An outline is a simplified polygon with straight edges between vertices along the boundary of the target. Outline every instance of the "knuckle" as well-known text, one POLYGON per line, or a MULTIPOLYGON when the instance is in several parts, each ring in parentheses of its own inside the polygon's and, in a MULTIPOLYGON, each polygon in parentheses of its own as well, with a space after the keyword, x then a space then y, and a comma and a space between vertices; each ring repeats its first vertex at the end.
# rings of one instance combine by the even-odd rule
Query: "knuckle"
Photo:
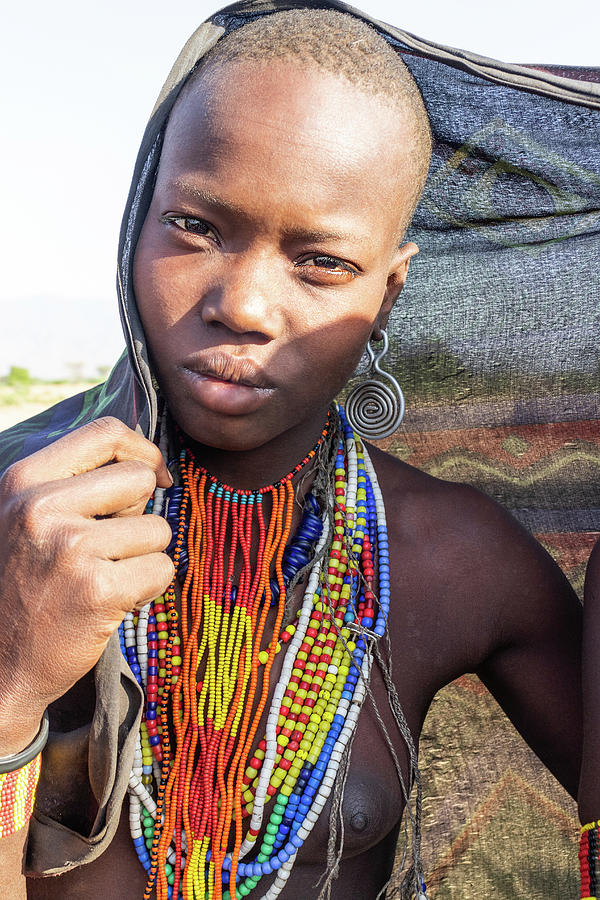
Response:
POLYGON ((162 453, 158 446, 152 442, 148 440, 147 442, 149 451, 154 463, 157 467, 164 464, 162 453))
POLYGON ((85 539, 84 535, 80 529, 73 527, 61 527, 59 537, 59 545, 55 554, 65 560, 82 561, 88 557, 85 551, 85 539))
POLYGON ((175 568, 173 562, 164 552, 158 555, 157 576, 158 586, 157 593, 163 593, 172 581, 175 574, 175 568))
POLYGON ((19 460, 8 467, 4 472, 0 478, 0 496, 4 498, 8 499, 22 491, 25 485, 25 478, 26 460, 19 460))
POLYGON ((172 536, 171 528, 165 520, 158 516, 152 515, 145 515, 139 519, 140 530, 140 534, 144 539, 149 552, 164 549, 170 541, 172 536))
POLYGON ((156 469, 162 464, 162 455, 158 447, 148 439, 137 433, 119 419, 112 416, 105 416, 97 419, 84 426, 99 438, 112 444, 117 457, 122 454, 122 457, 136 458, 152 469, 156 469))
POLYGON ((104 436, 122 438, 130 429, 120 420, 113 416, 105 416, 94 420, 86 426, 92 431, 98 432, 104 436))
POLYGON ((129 583, 126 595, 121 593, 120 600, 125 606, 139 608, 151 600, 164 593, 173 580, 174 574, 174 567, 170 559, 163 553, 157 552, 146 556, 146 563, 143 576, 137 584, 134 580, 129 583))
POLYGON ((113 416, 103 416, 88 423, 81 429, 86 431, 90 441, 104 447, 108 446, 117 459, 122 453, 126 455, 131 452, 132 439, 135 442, 136 435, 128 426, 119 419, 113 416))
POLYGON ((95 566, 89 574, 89 587, 92 599, 97 602, 103 604, 108 604, 114 599, 117 588, 111 566, 95 566))
POLYGON ((166 520, 160 517, 156 516, 157 521, 159 524, 159 540, 164 550, 170 543, 173 536, 171 527, 166 520))
MULTIPOLYGON (((151 570, 149 572, 149 578, 145 594, 150 587, 150 598, 157 596, 164 592, 172 581, 174 574, 174 567, 172 562, 166 554, 162 553, 153 554, 151 570)), ((150 599, 146 595, 145 600, 150 599)))
POLYGON ((175 566, 171 558, 164 552, 160 554, 160 558, 163 566, 165 575, 168 575, 169 579, 169 584, 175 574, 175 566))
POLYGON ((31 534, 46 530, 48 526, 48 517, 52 515, 53 507, 48 493, 41 490, 32 490, 25 492, 21 492, 13 496, 11 518, 25 532, 31 534))
POLYGON ((156 477, 152 469, 147 464, 135 461, 133 464, 136 480, 139 490, 145 494, 150 494, 155 489, 156 483, 156 477))
POLYGON ((154 472, 147 464, 136 461, 127 461, 117 464, 120 473, 121 483, 126 488, 128 499, 128 510, 135 509, 141 513, 156 486, 156 478, 154 472))

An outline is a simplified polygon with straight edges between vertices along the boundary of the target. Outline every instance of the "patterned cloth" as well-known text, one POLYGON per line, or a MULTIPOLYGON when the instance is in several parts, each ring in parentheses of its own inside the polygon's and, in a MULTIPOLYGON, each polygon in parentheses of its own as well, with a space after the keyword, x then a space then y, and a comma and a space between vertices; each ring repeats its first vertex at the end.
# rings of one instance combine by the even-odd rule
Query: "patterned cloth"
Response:
MULTIPOLYGON (((430 178, 409 235, 421 246, 393 323, 395 373, 406 390, 408 409, 402 431, 387 441, 387 449, 437 477, 473 483, 507 506, 555 557, 581 596, 586 562, 600 530, 600 356, 600 279, 597 268, 600 248, 600 122, 598 85, 589 84, 589 106, 495 84, 463 67, 412 55, 405 57, 424 95, 437 139, 430 178)), ((569 898, 578 896, 578 825, 575 807, 524 744, 477 678, 469 675, 438 695, 425 725, 421 745, 425 794, 424 864, 431 895, 437 900, 481 898, 569 898)), ((600 80, 600 71, 567 74, 600 80)))
MULTIPOLYGON (((429 180, 408 236, 422 248, 390 325, 394 372, 404 387, 409 408, 401 430, 382 444, 393 453, 439 477, 474 483, 502 502, 544 543, 581 591, 585 563, 600 527, 599 331, 600 289, 600 99, 599 72, 538 70, 504 64, 444 48, 378 23, 385 36, 397 47, 419 84, 432 122, 436 145, 429 180)), ((421 745, 426 793, 425 864, 432 898, 449 898, 564 898, 577 896, 577 826, 574 807, 514 733, 478 681, 467 676, 439 696, 426 723, 421 745)), ((246 0, 224 10, 196 32, 172 70, 144 135, 121 230, 118 294, 128 349, 104 386, 66 402, 1 436, 0 469, 99 414, 112 414, 152 436, 156 421, 156 399, 131 284, 131 258, 150 198, 166 117, 191 66, 223 33, 244 23, 248 17, 292 6, 345 6, 335 2, 246 0)))

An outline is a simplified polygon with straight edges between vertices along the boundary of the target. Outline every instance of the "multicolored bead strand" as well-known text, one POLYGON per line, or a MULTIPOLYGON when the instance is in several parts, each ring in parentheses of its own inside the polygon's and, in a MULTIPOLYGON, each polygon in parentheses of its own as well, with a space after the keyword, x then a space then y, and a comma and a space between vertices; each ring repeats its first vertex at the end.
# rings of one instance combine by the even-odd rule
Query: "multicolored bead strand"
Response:
POLYGON ((595 821, 583 826, 581 832, 579 855, 581 879, 581 900, 597 900, 600 884, 600 849, 599 822, 595 821))
POLYGON ((174 582, 166 594, 123 622, 122 649, 147 698, 129 786, 132 835, 140 860, 148 873, 147 898, 156 884, 157 899, 228 900, 254 893, 263 877, 276 875, 269 888, 256 892, 271 900, 284 888, 299 850, 321 814, 357 725, 370 674, 373 644, 386 630, 389 607, 389 562, 385 513, 374 470, 359 439, 351 430, 339 409, 342 432, 336 445, 332 510, 308 493, 301 523, 290 541, 294 493, 291 480, 315 455, 317 448, 277 483, 255 491, 236 490, 212 477, 183 446, 180 457, 181 484, 154 498, 152 513, 165 514, 174 532, 171 549, 181 590, 181 612, 177 617, 174 582), (288 588, 314 559, 296 621, 284 624, 288 588), (278 653, 283 652, 282 670, 267 709, 271 667, 278 653), (266 709, 266 731, 259 741, 256 731, 266 709))

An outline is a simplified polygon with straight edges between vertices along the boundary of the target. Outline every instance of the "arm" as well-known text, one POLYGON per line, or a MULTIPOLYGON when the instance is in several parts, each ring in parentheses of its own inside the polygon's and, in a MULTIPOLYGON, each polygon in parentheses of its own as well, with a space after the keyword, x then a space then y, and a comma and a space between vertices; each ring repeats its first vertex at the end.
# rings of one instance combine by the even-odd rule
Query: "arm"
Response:
POLYGON ((523 737, 551 771, 574 796, 577 789, 581 752, 580 645, 582 608, 563 573, 544 549, 509 513, 477 489, 464 484, 441 482, 376 452, 374 457, 383 475, 388 504, 391 541, 404 565, 396 588, 408 612, 402 627, 410 626, 411 644, 418 647, 426 633, 426 644, 420 652, 427 655, 428 664, 420 674, 429 698, 440 688, 466 672, 476 672, 492 692, 523 737))
MULTIPOLYGON (((104 419, 86 426, 10 467, 0 479, 0 613, 3 623, 0 640, 0 757, 14 754, 29 744, 38 731, 44 710, 92 669, 125 613, 164 591, 172 577, 173 566, 162 551, 170 539, 170 528, 162 518, 142 515, 147 500, 157 483, 168 486, 171 480, 157 448, 114 419, 104 419)), ((25 879, 21 873, 27 827, 0 840, 0 882, 6 897, 25 898, 25 879)))
POLYGON ((583 662, 584 747, 579 795, 579 813, 582 824, 600 819, 600 542, 598 542, 591 555, 586 575, 584 615, 583 662))
POLYGON ((22 873, 24 860, 27 831, 26 827, 14 834, 4 837, 0 845, 0 888, 3 896, 15 900, 26 900, 27 895, 26 886, 26 879, 22 873))
POLYGON ((580 768, 582 733, 580 677, 581 605, 558 566, 533 538, 503 511, 495 507, 488 520, 488 539, 491 543, 494 566, 488 569, 491 577, 487 582, 487 589, 497 616, 492 652, 480 667, 478 673, 526 741, 572 796, 576 795, 580 768))

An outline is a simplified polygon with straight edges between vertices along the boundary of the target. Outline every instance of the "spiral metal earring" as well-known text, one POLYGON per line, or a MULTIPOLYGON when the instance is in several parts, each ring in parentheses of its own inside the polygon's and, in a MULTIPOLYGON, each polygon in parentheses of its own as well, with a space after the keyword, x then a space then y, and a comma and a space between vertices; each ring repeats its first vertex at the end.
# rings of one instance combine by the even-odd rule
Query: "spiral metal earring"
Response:
POLYGON ((376 373, 392 385, 369 378, 353 389, 347 398, 345 406, 346 417, 354 430, 362 437, 373 440, 381 439, 390 435, 398 428, 404 415, 405 401, 401 388, 394 377, 380 368, 380 361, 388 351, 389 343, 386 331, 382 329, 383 347, 376 353, 369 342, 366 348, 370 358, 369 375, 376 373))

